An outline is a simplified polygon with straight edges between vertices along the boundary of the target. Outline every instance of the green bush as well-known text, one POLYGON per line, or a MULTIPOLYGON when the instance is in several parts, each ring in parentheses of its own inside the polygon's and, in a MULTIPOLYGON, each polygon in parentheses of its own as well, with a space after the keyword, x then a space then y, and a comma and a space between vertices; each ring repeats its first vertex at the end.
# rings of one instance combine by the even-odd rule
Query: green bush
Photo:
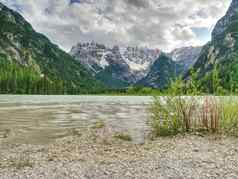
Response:
POLYGON ((223 133, 238 137, 238 101, 234 99, 235 100, 231 100, 225 100, 222 105, 222 110, 223 108, 221 122, 220 126, 222 132, 223 130, 223 133))
POLYGON ((164 136, 175 135, 179 133, 205 131, 213 133, 221 133, 227 135, 238 136, 238 101, 234 99, 235 100, 227 100, 227 98, 215 97, 190 97, 172 96, 170 97, 155 97, 153 102, 150 108, 151 116, 151 124, 153 132, 156 136, 164 136))
POLYGON ((198 101, 182 97, 176 97, 171 96, 167 97, 155 97, 150 109, 152 115, 152 119, 151 123, 153 130, 154 134, 157 136, 163 136, 174 135, 188 131, 192 130, 191 123, 192 115, 195 110, 196 102, 198 101))

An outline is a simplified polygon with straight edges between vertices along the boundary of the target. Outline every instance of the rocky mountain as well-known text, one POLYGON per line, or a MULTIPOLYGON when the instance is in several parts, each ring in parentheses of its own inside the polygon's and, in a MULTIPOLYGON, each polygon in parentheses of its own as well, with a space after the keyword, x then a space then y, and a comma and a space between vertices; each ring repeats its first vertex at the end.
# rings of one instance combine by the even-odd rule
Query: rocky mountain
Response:
POLYGON ((150 71, 149 72, 146 77, 145 77, 136 84, 140 86, 145 86, 154 88, 158 88, 162 89, 168 87, 172 80, 176 78, 176 76, 182 73, 183 69, 180 65, 171 59, 167 54, 163 53, 161 53, 161 55, 155 61, 151 67, 150 71))
POLYGON ((41 34, 36 32, 28 22, 19 14, 0 3, 0 78, 0 88, 1 92, 12 93, 72 93, 76 91, 79 92, 88 92, 93 91, 90 89, 99 89, 103 86, 97 81, 90 74, 80 63, 76 61, 69 55, 63 51, 57 46, 50 42, 48 38, 41 34))
POLYGON ((101 44, 92 42, 90 43, 80 43, 72 48, 70 54, 77 60, 82 64, 98 79, 104 82, 107 86, 115 88, 125 87, 136 83, 145 77, 148 73, 155 60, 159 57, 161 52, 157 50, 145 48, 133 47, 123 47, 115 46, 111 48, 101 44))
POLYGON ((233 0, 225 16, 219 20, 214 29, 212 33, 212 39, 209 43, 204 46, 200 55, 197 61, 194 66, 194 69, 198 72, 198 77, 202 82, 204 87, 205 87, 211 92, 213 92, 214 85, 212 79, 215 70, 219 75, 219 82, 225 89, 230 90, 234 90, 238 89, 238 0, 233 0))
POLYGON ((221 35, 224 35, 225 31, 230 27, 234 27, 235 24, 234 23, 237 17, 238 5, 238 1, 236 0, 232 0, 231 4, 225 16, 220 19, 217 23, 212 33, 212 37, 213 39, 221 35))
POLYGON ((188 70, 189 69, 194 65, 198 58, 200 54, 202 47, 195 47, 189 46, 191 47, 186 47, 178 48, 169 53, 168 56, 172 58, 172 59, 183 67, 183 71, 186 73, 188 70))

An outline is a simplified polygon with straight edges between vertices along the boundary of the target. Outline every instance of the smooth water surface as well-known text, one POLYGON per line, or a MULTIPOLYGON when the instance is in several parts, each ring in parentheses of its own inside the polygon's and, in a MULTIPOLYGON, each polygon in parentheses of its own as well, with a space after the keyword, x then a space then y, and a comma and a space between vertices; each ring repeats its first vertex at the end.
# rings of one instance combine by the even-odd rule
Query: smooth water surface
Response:
POLYGON ((86 128, 91 126, 96 122, 100 120, 104 121, 109 128, 115 132, 126 132, 131 135, 135 142, 139 143, 143 141, 146 134, 148 133, 149 129, 146 123, 148 118, 147 107, 152 99, 151 97, 135 96, 32 96, 23 95, 19 96, 11 95, 0 95, 0 138, 4 138, 10 143, 43 144, 51 142, 58 138, 59 138, 71 135, 73 130, 81 128, 86 128))

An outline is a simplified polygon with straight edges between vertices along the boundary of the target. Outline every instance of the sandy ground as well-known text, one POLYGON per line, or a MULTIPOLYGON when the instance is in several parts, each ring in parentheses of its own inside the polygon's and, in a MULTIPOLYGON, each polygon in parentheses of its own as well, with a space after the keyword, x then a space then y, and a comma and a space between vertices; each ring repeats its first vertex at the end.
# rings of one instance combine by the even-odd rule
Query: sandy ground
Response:
POLYGON ((143 179, 196 178, 217 178, 226 179, 238 178, 238 138, 215 136, 204 136, 192 135, 178 136, 170 138, 158 138, 155 140, 148 140, 143 144, 139 145, 133 144, 133 142, 116 139, 112 134, 108 134, 102 129, 92 129, 85 131, 78 131, 72 136, 58 140, 55 143, 44 145, 7 144, 3 139, 0 143, 0 179, 69 179, 143 179))

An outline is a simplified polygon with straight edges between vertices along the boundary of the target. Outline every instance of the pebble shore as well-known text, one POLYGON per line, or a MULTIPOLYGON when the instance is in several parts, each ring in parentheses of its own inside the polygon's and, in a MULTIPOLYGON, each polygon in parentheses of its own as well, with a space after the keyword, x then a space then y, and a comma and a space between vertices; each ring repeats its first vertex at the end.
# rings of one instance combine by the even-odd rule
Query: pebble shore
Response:
POLYGON ((134 144, 133 141, 126 141, 118 139, 109 134, 102 135, 102 129, 94 129, 85 131, 77 131, 71 136, 57 140, 53 143, 44 145, 8 144, 5 139, 0 141, 0 179, 171 179, 169 178, 182 179, 186 178, 191 179, 205 179, 209 178, 214 179, 234 179, 238 178, 238 139, 230 137, 189 135, 166 138, 149 139, 143 144, 134 144))

